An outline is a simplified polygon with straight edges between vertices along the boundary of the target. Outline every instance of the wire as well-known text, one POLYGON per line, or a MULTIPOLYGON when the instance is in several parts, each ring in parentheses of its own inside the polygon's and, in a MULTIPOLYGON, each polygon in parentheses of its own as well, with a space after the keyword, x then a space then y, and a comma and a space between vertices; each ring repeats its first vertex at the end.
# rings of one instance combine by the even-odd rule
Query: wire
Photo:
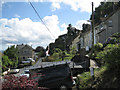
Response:
POLYGON ((39 18, 47 29, 54 38, 56 37, 51 33, 51 32, 49 28, 47 26, 42 19, 33 5, 30 1, 31 0, 28 0, 33 9, 39 18))

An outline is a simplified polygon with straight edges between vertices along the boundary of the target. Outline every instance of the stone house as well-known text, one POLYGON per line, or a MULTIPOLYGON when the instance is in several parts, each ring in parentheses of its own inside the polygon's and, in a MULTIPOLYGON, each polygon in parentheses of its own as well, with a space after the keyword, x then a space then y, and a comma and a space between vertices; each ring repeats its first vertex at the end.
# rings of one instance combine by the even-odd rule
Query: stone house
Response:
POLYGON ((27 45, 21 44, 23 45, 17 45, 18 51, 19 58, 18 56, 19 62, 20 62, 27 59, 28 58, 33 58, 34 60, 35 54, 34 49, 30 46, 26 44, 27 45))
POLYGON ((80 42, 79 40, 80 44, 80 48, 82 49, 83 48, 87 51, 89 51, 92 46, 92 30, 90 29, 90 25, 81 33, 80 38, 80 42))
POLYGON ((104 43, 106 40, 108 38, 115 33, 118 33, 116 32, 120 33, 120 7, 119 9, 113 12, 105 18, 102 19, 102 22, 96 25, 95 25, 94 29, 95 33, 95 42, 98 43, 96 42, 104 43))
POLYGON ((80 51, 80 45, 79 40, 80 42, 79 38, 80 40, 80 35, 79 35, 72 41, 72 45, 71 43, 70 48, 74 48, 77 52, 80 51))

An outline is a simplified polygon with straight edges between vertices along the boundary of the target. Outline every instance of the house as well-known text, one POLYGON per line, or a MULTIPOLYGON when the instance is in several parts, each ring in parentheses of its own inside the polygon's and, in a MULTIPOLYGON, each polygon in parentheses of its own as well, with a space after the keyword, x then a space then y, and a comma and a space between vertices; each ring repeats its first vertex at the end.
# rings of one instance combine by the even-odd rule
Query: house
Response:
POLYGON ((80 51, 80 45, 79 40, 80 42, 79 38, 80 40, 80 35, 79 35, 72 41, 72 45, 71 43, 70 48, 75 48, 75 49, 77 52, 80 51))
POLYGON ((73 28, 71 24, 69 24, 67 30, 68 30, 66 34, 61 35, 56 39, 54 43, 50 43, 49 45, 50 51, 50 55, 53 54, 53 50, 54 48, 58 48, 62 50, 63 52, 65 50, 70 51, 70 45, 71 45, 73 40, 79 35, 80 31, 81 30, 79 30, 74 27, 73 28))
POLYGON ((119 9, 113 12, 105 18, 102 19, 102 22, 96 25, 95 25, 94 29, 95 33, 95 42, 98 43, 96 42, 104 43, 106 40, 108 38, 115 33, 118 33, 116 32, 120 33, 120 7, 119 9))
POLYGON ((85 51, 89 51, 92 46, 92 33, 91 26, 88 24, 84 24, 83 29, 85 30, 81 30, 81 31, 77 37, 73 40, 71 45, 70 46, 72 49, 73 47, 77 50, 75 51, 80 51, 81 49, 85 49, 85 51))
POLYGON ((19 62, 20 62, 27 59, 28 58, 33 58, 33 60, 35 56, 34 52, 35 53, 33 48, 30 46, 26 44, 27 45, 22 44, 21 45, 17 45, 18 51, 18 56, 19 62))
POLYGON ((80 48, 82 48, 80 49, 85 48, 86 51, 89 51, 92 46, 92 30, 90 29, 90 25, 87 25, 87 26, 80 35, 80 48))

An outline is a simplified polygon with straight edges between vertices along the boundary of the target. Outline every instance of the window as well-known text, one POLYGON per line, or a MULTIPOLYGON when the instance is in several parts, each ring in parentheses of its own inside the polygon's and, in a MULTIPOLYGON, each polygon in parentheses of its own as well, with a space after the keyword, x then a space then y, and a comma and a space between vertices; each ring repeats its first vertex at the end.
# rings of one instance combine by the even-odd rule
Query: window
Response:
POLYGON ((101 29, 99 30, 103 30, 104 26, 103 28, 103 24, 100 24, 99 28, 101 29))
POLYGON ((109 20, 108 23, 108 27, 112 27, 112 20, 109 20))

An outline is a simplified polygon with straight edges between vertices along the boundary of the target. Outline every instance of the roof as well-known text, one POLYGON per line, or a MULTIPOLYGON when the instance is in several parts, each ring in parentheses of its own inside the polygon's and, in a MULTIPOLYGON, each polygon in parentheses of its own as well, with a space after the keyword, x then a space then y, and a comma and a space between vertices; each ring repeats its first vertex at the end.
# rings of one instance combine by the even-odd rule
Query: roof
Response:
POLYGON ((22 49, 26 47, 33 49, 32 47, 26 44, 27 45, 22 44, 21 45, 17 45, 18 50, 22 49))
POLYGON ((97 26, 103 22, 104 22, 108 19, 113 15, 119 11, 120 11, 120 6, 118 9, 110 13, 107 17, 103 17, 102 20, 102 22, 98 23, 96 23, 94 27, 97 26))
POLYGON ((25 46, 24 44, 20 44, 22 45, 17 45, 17 47, 19 50, 25 46))
MULTIPOLYGON (((30 70, 35 69, 40 69, 50 67, 59 65, 68 64, 72 61, 66 60, 68 61, 64 61, 54 62, 42 62, 42 65, 40 66, 33 66, 28 68, 28 69, 32 69, 30 70)), ((26 67, 26 69, 27 69, 27 68, 26 67)))

